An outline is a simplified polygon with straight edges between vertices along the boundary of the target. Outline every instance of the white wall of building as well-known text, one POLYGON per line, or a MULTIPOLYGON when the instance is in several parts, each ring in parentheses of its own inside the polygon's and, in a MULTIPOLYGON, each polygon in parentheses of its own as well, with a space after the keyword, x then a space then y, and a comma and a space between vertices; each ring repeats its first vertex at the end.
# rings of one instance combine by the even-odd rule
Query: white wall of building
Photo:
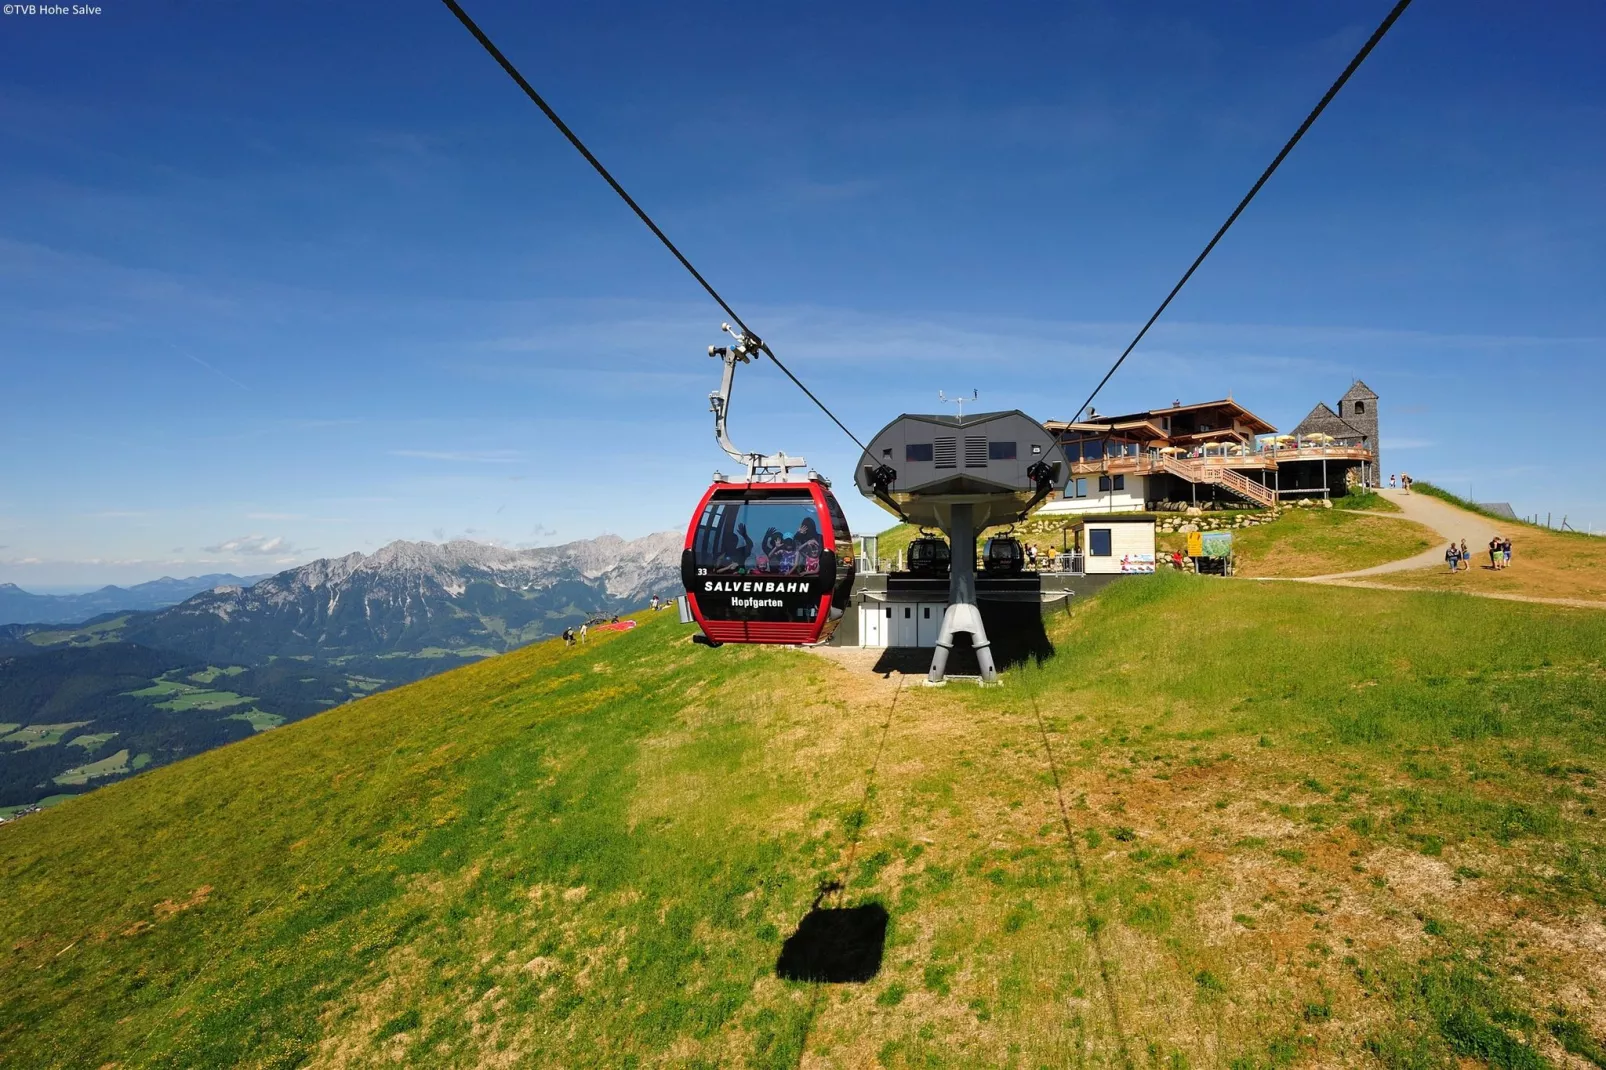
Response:
POLYGON ((1153 521, 1101 523, 1089 517, 1083 524, 1082 541, 1086 574, 1113 574, 1154 572, 1155 564, 1155 529, 1153 521), (1108 556, 1095 555, 1092 551, 1096 541, 1094 531, 1108 531, 1110 535, 1110 552, 1108 556))
MULTIPOLYGON (((1124 475, 1124 490, 1098 491, 1098 475, 1084 477, 1087 481, 1087 496, 1079 498, 1071 496, 1047 501, 1037 512, 1044 515, 1074 515, 1104 512, 1142 512, 1145 508, 1148 476, 1124 475)), ((1066 495, 1074 495, 1074 479, 1066 490, 1066 495)))
POLYGON ((946 602, 867 602, 860 606, 859 641, 861 647, 934 647, 939 636, 946 607, 946 602))

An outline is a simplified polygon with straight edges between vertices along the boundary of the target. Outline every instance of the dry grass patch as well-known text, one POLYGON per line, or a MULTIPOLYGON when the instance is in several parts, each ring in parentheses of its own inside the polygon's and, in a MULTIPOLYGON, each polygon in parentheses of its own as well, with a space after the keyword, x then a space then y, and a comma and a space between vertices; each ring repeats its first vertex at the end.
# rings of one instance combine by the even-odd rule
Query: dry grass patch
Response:
POLYGON ((1378 582, 1394 587, 1433 590, 1469 591, 1606 602, 1606 538, 1557 532, 1512 523, 1507 533, 1513 540, 1513 560, 1510 567, 1497 570, 1490 568, 1486 547, 1472 546, 1471 570, 1452 574, 1443 567, 1376 576, 1378 582))

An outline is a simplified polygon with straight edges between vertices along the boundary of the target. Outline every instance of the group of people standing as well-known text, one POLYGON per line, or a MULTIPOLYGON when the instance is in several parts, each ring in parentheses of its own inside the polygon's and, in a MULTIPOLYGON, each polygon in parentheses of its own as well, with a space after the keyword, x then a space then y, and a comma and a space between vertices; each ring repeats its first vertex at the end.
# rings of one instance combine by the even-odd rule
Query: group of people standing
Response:
MULTIPOLYGON (((588 638, 590 620, 581 623, 577 631, 574 627, 567 627, 561 634, 566 646, 571 647, 575 646, 577 642, 586 642, 588 638)), ((619 624, 619 617, 616 613, 611 616, 610 624, 619 624)))
POLYGON ((1400 473, 1397 478, 1395 474, 1390 475, 1389 486, 1392 490, 1398 487, 1404 489, 1406 493, 1410 493, 1413 480, 1408 474, 1400 473))
MULTIPOLYGON (((1490 563, 1488 567, 1492 570, 1502 570, 1510 565, 1512 554, 1512 543, 1509 538, 1496 534, 1491 538, 1488 548, 1490 563)), ((1470 552, 1466 540, 1462 539, 1458 544, 1452 541, 1444 554, 1450 572, 1470 570, 1470 552)))

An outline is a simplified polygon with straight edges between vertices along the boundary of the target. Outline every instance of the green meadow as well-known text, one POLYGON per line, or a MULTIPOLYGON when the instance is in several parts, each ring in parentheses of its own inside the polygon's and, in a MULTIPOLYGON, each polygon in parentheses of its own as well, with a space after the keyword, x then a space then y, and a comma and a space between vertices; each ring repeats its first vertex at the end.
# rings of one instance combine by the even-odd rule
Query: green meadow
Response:
POLYGON ((1234 582, 1164 574, 1122 581, 1049 623, 1054 656, 1008 669, 1002 686, 933 688, 874 669, 874 652, 696 648, 670 614, 643 614, 634 632, 593 634, 585 646, 545 642, 358 701, 109 786, 0 828, 0 1062, 26 1067, 248 1066, 1527 1067, 1606 1067, 1606 798, 1606 614, 1438 594, 1234 582), (852 980, 815 981, 833 956, 849 952, 852 980))

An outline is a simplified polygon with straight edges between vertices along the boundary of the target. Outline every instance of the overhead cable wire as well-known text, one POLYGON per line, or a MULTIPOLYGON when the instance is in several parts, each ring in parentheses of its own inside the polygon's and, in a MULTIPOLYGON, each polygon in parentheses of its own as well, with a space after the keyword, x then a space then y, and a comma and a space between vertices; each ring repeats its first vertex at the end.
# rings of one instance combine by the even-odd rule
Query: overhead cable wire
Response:
POLYGON ((753 332, 736 312, 571 129, 475 22, 456 0, 441 0, 487 52, 669 251, 746 336, 751 338, 776 367, 814 403, 833 423, 857 445, 865 456, 869 456, 868 447, 775 355, 767 342, 753 332))
POLYGON ((1399 0, 1321 99, 1200 253, 1083 403, 1073 414, 1073 421, 1079 419, 1154 324, 1285 159, 1409 5, 1412 0, 1399 0))

